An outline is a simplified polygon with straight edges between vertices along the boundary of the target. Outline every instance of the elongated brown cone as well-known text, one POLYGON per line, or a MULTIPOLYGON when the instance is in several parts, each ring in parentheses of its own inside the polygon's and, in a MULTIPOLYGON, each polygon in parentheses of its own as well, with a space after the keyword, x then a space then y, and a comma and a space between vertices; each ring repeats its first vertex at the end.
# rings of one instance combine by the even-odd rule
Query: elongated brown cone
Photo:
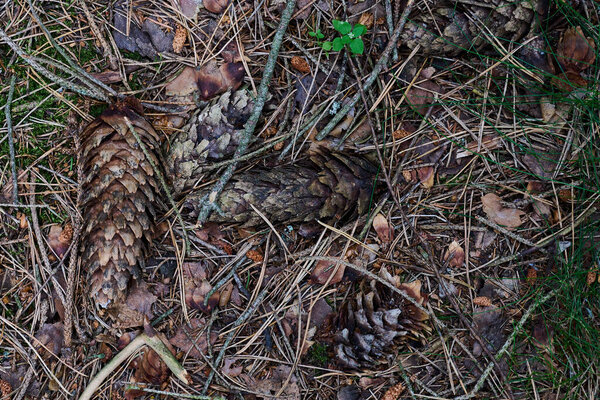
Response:
POLYGON ((183 191, 191 188, 202 176, 204 166, 211 160, 218 160, 234 154, 243 132, 243 127, 250 115, 253 103, 245 90, 241 90, 234 93, 227 92, 222 95, 217 102, 206 107, 192 116, 184 128, 171 139, 167 150, 166 165, 167 173, 172 183, 174 194, 178 195, 183 191))
POLYGON ((548 0, 533 0, 529 1, 517 0, 482 0, 478 2, 462 1, 434 0, 430 5, 424 6, 417 5, 417 9, 411 15, 401 36, 401 41, 411 49, 421 44, 419 54, 433 54, 449 56, 456 55, 466 50, 478 50, 491 42, 490 36, 497 39, 503 46, 507 46, 510 41, 518 41, 527 35, 536 22, 542 18, 548 6, 548 0))
POLYGON ((82 259, 89 272, 90 293, 101 306, 106 307, 109 303, 124 300, 132 278, 137 279, 144 264, 148 244, 152 237, 156 203, 159 195, 159 186, 153 169, 126 123, 127 118, 143 142, 156 166, 162 165, 160 154, 159 137, 150 124, 144 119, 141 106, 135 99, 129 99, 125 102, 108 108, 83 131, 81 138, 82 142, 80 158, 82 173, 80 179, 83 193, 81 201, 84 224, 82 240, 82 259))
MULTIPOLYGON (((250 226, 264 223, 263 219, 252 209, 251 203, 273 223, 286 223, 310 221, 318 219, 325 220, 336 219, 353 210, 363 213, 368 207, 376 171, 375 167, 362 158, 330 152, 323 150, 317 150, 307 159, 292 165, 283 165, 268 169, 255 168, 247 172, 235 175, 230 183, 225 187, 218 200, 218 204, 223 211, 223 215, 213 212, 208 220, 215 222, 237 222, 250 226)), ((199 213, 201 199, 209 192, 199 191, 188 195, 183 210, 195 217, 199 213)))

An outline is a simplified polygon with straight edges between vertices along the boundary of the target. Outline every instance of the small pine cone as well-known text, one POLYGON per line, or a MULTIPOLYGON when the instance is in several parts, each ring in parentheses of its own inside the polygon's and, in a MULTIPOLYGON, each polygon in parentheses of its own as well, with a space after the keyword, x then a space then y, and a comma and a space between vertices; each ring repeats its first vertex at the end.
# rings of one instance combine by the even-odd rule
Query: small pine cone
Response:
POLYGON ((411 49, 421 44, 419 52, 423 54, 442 54, 448 56, 456 55, 466 50, 478 50, 490 43, 485 37, 493 36, 503 42, 510 41, 518 41, 528 34, 535 22, 537 16, 544 15, 548 2, 544 0, 534 0, 530 2, 506 0, 482 0, 481 4, 468 2, 450 2, 443 0, 433 0, 433 3, 423 7, 422 12, 415 11, 406 25, 401 36, 401 41, 411 49))
POLYGON ((0 394, 1 394, 3 398, 9 398, 9 396, 12 391, 12 387, 10 383, 4 380, 0 380, 0 394))
POLYGON ((82 172, 80 179, 82 192, 81 204, 84 223, 82 237, 82 259, 88 264, 90 292, 100 306, 105 307, 111 302, 124 299, 132 278, 137 279, 145 261, 148 244, 151 240, 159 191, 159 187, 155 173, 126 122, 126 117, 136 131, 156 166, 163 165, 160 154, 159 137, 151 125, 144 119, 141 104, 136 100, 131 98, 106 110, 83 131, 81 138, 80 168, 82 172))
MULTIPOLYGON (((309 159, 290 165, 283 165, 268 169, 255 168, 249 171, 236 175, 224 189, 217 201, 224 214, 212 213, 208 220, 215 222, 233 222, 242 223, 246 226, 260 225, 264 220, 252 209, 251 204, 260 211, 273 223, 288 223, 313 221, 317 219, 328 220, 339 219, 347 213, 355 210, 362 214, 367 208, 372 191, 376 170, 374 166, 362 158, 330 152, 319 148, 311 154, 309 159)), ((201 204, 201 199, 209 192, 199 191, 189 195, 184 205, 184 212, 197 217, 201 204)))
MULTIPOLYGON (((363 367, 372 367, 385 359, 389 360, 394 358, 396 354, 396 347, 409 339, 415 340, 421 338, 431 330, 426 321, 428 316, 413 304, 376 281, 372 281, 368 288, 364 283, 355 299, 350 301, 342 307, 338 319, 338 330, 336 337, 335 355, 340 365, 345 368, 356 369, 363 367)), ((426 302, 426 296, 421 294, 421 282, 417 280, 407 284, 399 284, 399 278, 390 276, 384 268, 380 274, 395 286, 413 298, 421 305, 426 302)))
POLYGON ((242 136, 243 126, 249 118, 253 103, 245 90, 241 90, 234 93, 228 92, 224 93, 215 104, 211 105, 196 113, 182 129, 171 141, 167 151, 166 164, 167 174, 172 181, 174 194, 178 195, 183 191, 192 187, 202 175, 203 166, 207 164, 207 160, 217 160, 232 155, 235 151, 242 136))

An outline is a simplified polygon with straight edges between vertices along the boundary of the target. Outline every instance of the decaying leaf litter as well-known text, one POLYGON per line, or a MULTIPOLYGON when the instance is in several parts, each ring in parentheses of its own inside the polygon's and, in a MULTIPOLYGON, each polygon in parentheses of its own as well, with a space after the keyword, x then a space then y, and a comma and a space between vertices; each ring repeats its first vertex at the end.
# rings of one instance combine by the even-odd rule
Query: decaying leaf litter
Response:
POLYGON ((597 60, 597 11, 591 2, 489 2, 485 4, 433 2, 237 2, 192 0, 177 2, 12 2, 2 8, 2 93, 6 95, 2 129, 0 190, 3 357, 0 373, 1 395, 21 398, 133 398, 137 397, 246 398, 593 398, 597 395, 598 237, 597 60), (333 20, 365 25, 364 55, 324 50, 315 31, 331 41, 338 35, 333 20))

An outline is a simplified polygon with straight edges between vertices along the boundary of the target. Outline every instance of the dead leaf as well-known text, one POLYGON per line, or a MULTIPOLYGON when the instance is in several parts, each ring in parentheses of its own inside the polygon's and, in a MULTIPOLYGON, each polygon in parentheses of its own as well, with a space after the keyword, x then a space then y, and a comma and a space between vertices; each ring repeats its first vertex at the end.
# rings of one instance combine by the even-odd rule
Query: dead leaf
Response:
POLYGON ((400 395, 401 395, 405 388, 403 384, 401 383, 397 383, 397 384, 389 388, 384 395, 381 400, 397 400, 400 395))
POLYGON ((360 15, 358 22, 358 24, 364 25, 367 29, 371 29, 373 26, 374 22, 374 18, 373 14, 369 12, 365 12, 360 15))
POLYGON ((143 281, 137 280, 132 286, 124 303, 115 304, 107 309, 108 313, 115 319, 115 327, 121 329, 142 326, 145 318, 153 318, 152 306, 158 298, 148 290, 147 284, 143 281))
POLYGON ((358 386, 354 385, 349 385, 351 386, 345 386, 339 389, 336 396, 337 400, 356 400, 360 399, 362 391, 361 390, 358 386))
POLYGON ((52 324, 45 323, 35 335, 35 337, 39 343, 35 343, 38 351, 44 359, 48 359, 53 355, 59 357, 64 343, 64 337, 63 322, 57 322, 52 324))
POLYGON ((586 282, 587 286, 590 286, 597 281, 598 272, 597 268, 593 268, 587 271, 586 282))
POLYGON ((129 11, 129 2, 126 0, 120 0, 115 3, 113 11, 114 19, 113 38, 118 48, 124 50, 132 52, 136 52, 145 57, 153 59, 160 53, 172 51, 172 46, 174 35, 172 27, 167 23, 158 24, 154 18, 143 18, 143 22, 138 23, 138 18, 132 18, 132 14, 129 11))
POLYGON ((316 327, 322 326, 322 325, 333 313, 333 308, 321 297, 314 305, 311 310, 310 317, 310 327, 318 326, 316 327))
MULTIPOLYGON (((206 322, 204 318, 192 318, 190 321, 190 326, 184 324, 178 328, 174 336, 169 339, 170 343, 188 355, 199 360, 203 360, 202 354, 206 355, 208 348, 207 334, 204 328, 206 327, 206 322)), ((210 337, 210 346, 217 342, 217 333, 211 330, 210 337)))
POLYGON ((566 71, 580 72, 590 67, 596 58, 594 41, 590 38, 585 37, 581 27, 569 27, 564 33, 557 47, 556 53, 558 61, 566 71))
POLYGON ((179 75, 174 79, 165 85, 165 94, 168 96, 183 96, 191 94, 197 90, 196 77, 196 72, 194 68, 190 67, 185 67, 179 75))
POLYGON ((451 242, 444 256, 444 261, 448 261, 450 267, 462 267, 465 259, 465 254, 464 250, 456 240, 451 242))
POLYGON ((544 318, 542 316, 537 318, 534 322, 532 334, 533 340, 534 345, 540 348, 549 348, 551 345, 553 333, 554 331, 551 325, 546 323, 544 318))
POLYGON ((224 63, 218 66, 214 60, 210 60, 206 65, 196 72, 196 84, 199 91, 199 97, 203 100, 207 101, 218 95, 223 93, 231 89, 235 90, 241 85, 245 74, 244 68, 242 62, 224 63))
POLYGON ((239 376, 242 372, 242 366, 232 367, 236 360, 235 359, 230 357, 225 357, 223 363, 222 370, 223 374, 224 374, 230 377, 235 377, 239 376))
POLYGON ((492 193, 490 193, 485 195, 481 198, 483 210, 492 221, 500 225, 510 228, 516 228, 522 224, 521 216, 525 214, 523 211, 512 208, 506 208, 502 206, 500 197, 492 193))
POLYGON ((435 169, 431 166, 426 166, 428 167, 424 167, 417 169, 417 174, 419 178, 420 183, 422 184, 424 188, 429 189, 433 187, 435 178, 435 169))
POLYGON ((207 11, 217 14, 220 14, 226 10, 229 4, 229 0, 203 0, 203 4, 207 11))
MULTIPOLYGON (((492 355, 496 353, 504 343, 506 339, 503 329, 506 322, 506 319, 499 308, 494 306, 488 307, 476 307, 474 311, 473 324, 474 329, 485 342, 492 355)), ((484 353, 482 348, 478 341, 475 340, 473 346, 473 353, 477 358, 484 353)))
POLYGON ((554 155, 548 154, 538 155, 530 154, 526 154, 522 159, 523 163, 530 169, 532 173, 542 178, 551 179, 557 166, 557 161, 554 155))
POLYGON ((580 73, 574 71, 568 70, 568 71, 560 73, 552 77, 552 83, 562 91, 568 93, 569 93, 579 88, 587 87, 588 81, 580 75, 580 73))
POLYGON ((319 260, 315 266, 311 274, 309 282, 312 284, 320 284, 322 285, 326 283, 331 275, 334 275, 329 282, 330 286, 331 285, 338 283, 342 280, 344 273, 345 269, 345 265, 340 263, 336 266, 335 262, 324 260, 319 260))
POLYGON ((60 260, 63 258, 71 243, 73 234, 72 224, 68 223, 63 227, 57 224, 52 225, 49 232, 48 237, 48 244, 53 252, 54 253, 50 255, 51 261, 55 261, 57 256, 60 260))
POLYGON ((310 73, 311 70, 309 65, 307 61, 303 58, 298 56, 293 56, 291 60, 291 64, 293 68, 300 72, 305 73, 310 73))
POLYGON ((435 98, 435 93, 442 93, 442 88, 434 82, 431 79, 435 72, 435 68, 429 67, 422 70, 413 86, 408 89, 405 94, 408 104, 417 112, 424 115, 435 98))
POLYGON ((381 214, 377 214, 373 220, 373 227, 377 233, 379 239, 382 243, 387 244, 391 243, 394 237, 394 229, 388 222, 387 218, 381 214))
POLYGON ((206 305, 204 304, 205 296, 211 291, 212 286, 208 280, 208 274, 205 262, 185 262, 182 267, 185 292, 185 300, 188 307, 209 313, 218 305, 221 292, 217 291, 211 295, 206 305))
POLYGON ((271 371, 271 377, 258 381, 253 387, 257 393, 257 397, 267 400, 272 400, 284 398, 290 400, 301 400, 300 391, 295 374, 292 373, 292 368, 286 365, 280 365, 271 371))
POLYGON ((179 0, 180 7, 183 15, 188 18, 193 19, 195 19, 199 5, 202 3, 202 0, 179 0))

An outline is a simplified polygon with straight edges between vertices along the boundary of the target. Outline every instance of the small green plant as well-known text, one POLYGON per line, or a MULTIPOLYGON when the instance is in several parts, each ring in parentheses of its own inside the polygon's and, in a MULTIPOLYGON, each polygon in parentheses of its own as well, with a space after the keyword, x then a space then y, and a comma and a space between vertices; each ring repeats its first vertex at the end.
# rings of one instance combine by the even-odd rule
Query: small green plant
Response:
POLYGON ((362 55, 364 51, 364 43, 361 37, 363 35, 367 32, 367 27, 359 23, 352 26, 349 22, 337 20, 332 21, 334 29, 341 35, 333 39, 333 41, 327 41, 321 42, 320 40, 326 36, 319 30, 309 32, 309 36, 313 37, 317 39, 317 44, 323 48, 326 52, 333 51, 340 51, 347 45, 352 55, 362 55))

